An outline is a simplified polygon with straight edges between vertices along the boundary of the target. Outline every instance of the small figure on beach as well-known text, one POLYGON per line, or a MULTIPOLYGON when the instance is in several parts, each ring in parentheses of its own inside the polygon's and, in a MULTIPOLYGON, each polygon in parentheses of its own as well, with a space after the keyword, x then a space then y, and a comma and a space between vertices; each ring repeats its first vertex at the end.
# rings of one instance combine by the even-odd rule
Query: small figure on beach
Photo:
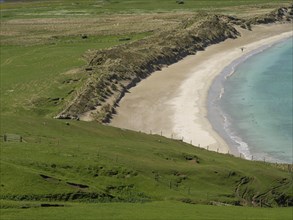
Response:
POLYGON ((244 47, 242 47, 240 48, 242 52, 244 51, 244 47))

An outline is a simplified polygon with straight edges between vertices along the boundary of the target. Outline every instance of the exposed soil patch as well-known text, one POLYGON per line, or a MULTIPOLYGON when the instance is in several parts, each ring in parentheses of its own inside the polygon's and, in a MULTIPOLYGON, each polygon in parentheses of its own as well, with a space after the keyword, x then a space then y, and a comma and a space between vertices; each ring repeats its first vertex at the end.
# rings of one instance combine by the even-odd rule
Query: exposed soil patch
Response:
POLYGON ((88 185, 73 183, 69 182, 65 182, 69 185, 77 188, 83 189, 85 188, 89 188, 89 186, 88 185))
POLYGON ((82 70, 78 68, 73 68, 75 69, 71 69, 61 74, 66 75, 73 75, 81 72, 82 70))
POLYGON ((47 203, 43 203, 39 206, 44 207, 64 207, 64 205, 62 204, 51 204, 47 203))
POLYGON ((51 182, 59 182, 63 180, 56 178, 45 175, 44 174, 40 174, 41 177, 45 180, 51 182))

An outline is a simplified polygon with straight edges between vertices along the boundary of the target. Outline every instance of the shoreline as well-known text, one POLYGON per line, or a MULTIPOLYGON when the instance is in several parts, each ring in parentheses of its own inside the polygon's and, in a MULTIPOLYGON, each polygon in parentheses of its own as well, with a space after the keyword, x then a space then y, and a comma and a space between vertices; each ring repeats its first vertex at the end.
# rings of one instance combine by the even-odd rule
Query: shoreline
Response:
MULTIPOLYGON (((221 71, 221 73, 216 76, 208 92, 208 97, 207 101, 208 107, 208 118, 211 123, 214 130, 228 143, 229 147, 234 149, 238 156, 241 154, 244 158, 249 160, 256 159, 254 154, 252 154, 248 144, 242 140, 241 136, 235 136, 233 130, 230 130, 230 123, 227 115, 223 111, 220 107, 218 103, 222 96, 225 92, 224 85, 226 80, 234 74, 236 68, 248 59, 263 52, 276 45, 285 41, 292 39, 293 34, 288 37, 282 38, 269 44, 264 45, 255 49, 240 57, 232 62, 221 71)), ((266 155, 265 159, 269 159, 268 161, 280 163, 286 162, 266 155)))
POLYGON ((292 28, 291 24, 274 24, 272 25, 262 25, 254 26, 253 31, 243 30, 239 30, 242 36, 235 39, 229 39, 223 42, 210 46, 203 51, 199 51, 196 55, 191 55, 174 64, 155 72, 150 76, 139 83, 137 86, 130 89, 128 94, 122 99, 117 110, 117 114, 114 115, 110 125, 117 127, 149 133, 162 135, 170 138, 181 139, 196 146, 204 147, 222 153, 226 153, 239 154, 231 147, 224 140, 214 129, 207 117, 207 103, 208 93, 212 84, 217 76, 222 73, 224 69, 234 61, 263 46, 272 44, 287 37, 292 36, 292 28), (241 47, 245 48, 242 53, 241 47))

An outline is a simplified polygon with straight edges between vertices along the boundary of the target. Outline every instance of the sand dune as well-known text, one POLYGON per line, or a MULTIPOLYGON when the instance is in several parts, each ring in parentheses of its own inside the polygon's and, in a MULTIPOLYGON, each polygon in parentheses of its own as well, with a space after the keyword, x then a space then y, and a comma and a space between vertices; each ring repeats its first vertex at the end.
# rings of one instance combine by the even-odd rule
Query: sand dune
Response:
POLYGON ((230 149, 223 139, 215 132, 207 118, 206 102, 208 91, 215 77, 227 66, 236 59, 263 46, 272 44, 293 34, 291 24, 275 24, 271 25, 261 25, 253 27, 253 31, 240 29, 241 37, 234 39, 229 39, 216 45, 209 46, 205 51, 201 51, 194 55, 189 56, 179 62, 154 73, 135 87, 131 89, 121 101, 117 110, 117 114, 114 115, 110 125, 122 128, 150 133, 163 134, 163 136, 179 139, 197 146, 205 147, 209 146, 209 150, 219 151, 223 153, 232 152, 236 153, 234 149, 230 149), (241 50, 242 47, 246 49, 241 50))

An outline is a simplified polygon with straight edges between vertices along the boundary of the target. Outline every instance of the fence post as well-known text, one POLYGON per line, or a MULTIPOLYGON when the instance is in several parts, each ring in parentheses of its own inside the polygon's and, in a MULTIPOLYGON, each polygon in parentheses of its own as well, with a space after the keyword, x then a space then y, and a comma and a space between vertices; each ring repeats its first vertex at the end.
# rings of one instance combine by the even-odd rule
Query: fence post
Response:
POLYGON ((24 141, 23 140, 22 136, 20 136, 20 142, 24 141))
POLYGON ((161 137, 162 135, 162 130, 161 132, 161 137))
POLYGON ((8 135, 4 134, 4 142, 8 141, 7 140, 7 136, 8 135))

